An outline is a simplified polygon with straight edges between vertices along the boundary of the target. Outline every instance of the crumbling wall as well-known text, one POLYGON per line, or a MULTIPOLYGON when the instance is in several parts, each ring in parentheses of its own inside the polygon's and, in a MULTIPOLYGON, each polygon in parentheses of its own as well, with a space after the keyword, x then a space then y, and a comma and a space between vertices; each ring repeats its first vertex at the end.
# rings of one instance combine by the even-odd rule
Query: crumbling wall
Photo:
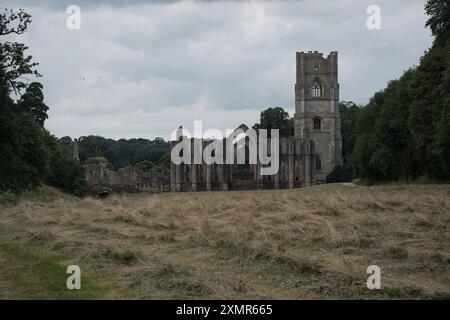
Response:
POLYGON ((165 191, 169 191, 169 179, 170 171, 166 168, 156 166, 149 172, 144 172, 131 167, 122 168, 117 171, 108 168, 104 162, 99 164, 87 164, 85 168, 85 177, 89 186, 102 186, 120 190, 137 189, 141 191, 157 191, 161 192, 165 191))

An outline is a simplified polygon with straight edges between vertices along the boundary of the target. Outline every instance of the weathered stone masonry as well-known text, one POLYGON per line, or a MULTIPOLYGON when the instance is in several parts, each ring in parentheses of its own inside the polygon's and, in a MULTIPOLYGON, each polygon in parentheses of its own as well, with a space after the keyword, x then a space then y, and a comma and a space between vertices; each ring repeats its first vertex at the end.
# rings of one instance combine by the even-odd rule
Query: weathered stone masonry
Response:
MULTIPOLYGON (((226 141, 223 142, 224 148, 224 164, 193 164, 193 151, 191 152, 192 156, 190 165, 183 163, 180 165, 171 164, 171 191, 194 191, 233 190, 283 188, 291 188, 305 186, 314 184, 314 145, 311 141, 291 138, 280 138, 280 162, 278 174, 267 176, 260 175, 260 170, 261 164, 235 164, 226 164, 226 141)), ((202 141, 203 145, 203 149, 213 141, 202 141)), ((172 147, 178 142, 173 140, 171 143, 172 147)), ((236 144, 234 154, 236 158, 236 144)), ((192 138, 191 147, 194 145, 192 138)))
POLYGON ((336 165, 343 165, 342 154, 341 123, 339 108, 338 58, 338 52, 331 52, 327 58, 324 58, 322 53, 315 52, 301 53, 297 53, 296 60, 297 69, 295 91, 295 108, 294 123, 295 137, 298 139, 308 138, 314 141, 316 157, 315 162, 315 177, 317 183, 324 183, 327 174, 331 172, 336 165))

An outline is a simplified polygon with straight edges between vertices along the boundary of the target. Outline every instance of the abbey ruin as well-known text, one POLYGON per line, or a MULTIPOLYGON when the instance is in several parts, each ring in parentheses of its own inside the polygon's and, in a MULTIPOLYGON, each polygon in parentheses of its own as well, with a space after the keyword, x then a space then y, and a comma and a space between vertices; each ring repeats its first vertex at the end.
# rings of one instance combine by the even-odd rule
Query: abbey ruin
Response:
MULTIPOLYGON (((250 164, 248 161, 242 164, 223 162, 223 164, 194 164, 194 161, 179 164, 171 163, 170 178, 170 191, 197 191, 292 188, 324 183, 327 175, 337 165, 342 165, 342 154, 341 123, 339 111, 338 52, 332 52, 325 58, 321 52, 296 53, 295 115, 294 113, 294 137, 280 138, 279 143, 279 171, 273 175, 260 175, 261 163, 250 164)), ((179 135, 176 140, 171 142, 172 149, 179 143, 188 137, 179 135)), ((213 140, 202 140, 202 148, 207 147, 213 140)), ((249 127, 242 125, 236 130, 247 131, 249 127)), ((195 138, 188 138, 192 140, 191 146, 195 144, 195 138)), ((245 142, 245 148, 248 149, 248 142, 245 142)), ((224 149, 228 144, 224 143, 224 149)))
MULTIPOLYGON (((124 167, 117 170, 111 169, 106 162, 102 162, 98 163, 88 163, 84 165, 85 177, 87 184, 91 187, 93 191, 105 190, 116 191, 137 192, 141 191, 148 192, 165 192, 170 191, 169 180, 169 171, 167 168, 159 166, 154 166, 151 170, 144 172, 131 166, 124 167)), ((74 138, 73 147, 73 153, 72 158, 77 161, 80 161, 78 142, 78 140, 74 138)))

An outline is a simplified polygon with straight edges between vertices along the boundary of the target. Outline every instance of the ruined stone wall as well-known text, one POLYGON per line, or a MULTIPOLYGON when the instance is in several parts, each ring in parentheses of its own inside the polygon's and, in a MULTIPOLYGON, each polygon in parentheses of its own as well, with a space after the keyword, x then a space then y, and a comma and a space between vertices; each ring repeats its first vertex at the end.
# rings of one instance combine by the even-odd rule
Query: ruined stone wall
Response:
MULTIPOLYGON (((240 165, 235 163, 231 164, 226 163, 226 141, 223 142, 224 150, 224 164, 194 164, 193 151, 191 154, 191 162, 178 165, 171 163, 171 190, 175 192, 187 191, 246 190, 291 188, 307 186, 311 185, 315 183, 314 159, 315 155, 314 142, 310 140, 306 140, 291 138, 281 138, 279 147, 280 161, 278 173, 274 175, 261 175, 260 169, 262 164, 244 164, 240 165)), ((171 141, 171 148, 172 148, 181 141, 171 141)), ((203 151, 206 146, 210 141, 203 145, 203 151)), ((194 143, 194 139, 191 139, 191 147, 194 143)), ((235 149, 234 155, 238 154, 235 149)), ((181 139, 188 139, 186 136, 181 139)))
POLYGON ((143 191, 169 191, 169 171, 168 169, 156 166, 149 172, 143 172, 131 167, 122 168, 117 171, 112 170, 108 168, 105 163, 98 164, 88 164, 85 168, 85 176, 86 180, 90 186, 104 186, 104 187, 129 189, 131 188, 143 191))

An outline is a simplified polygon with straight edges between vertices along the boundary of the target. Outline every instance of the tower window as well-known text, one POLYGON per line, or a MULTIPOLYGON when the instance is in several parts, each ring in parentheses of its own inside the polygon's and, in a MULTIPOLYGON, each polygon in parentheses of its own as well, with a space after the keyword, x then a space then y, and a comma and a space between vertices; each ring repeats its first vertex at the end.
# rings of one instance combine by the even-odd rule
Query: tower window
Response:
POLYGON ((321 159, 318 157, 317 156, 315 163, 316 171, 320 171, 322 170, 321 165, 321 159))
POLYGON ((319 70, 319 64, 317 63, 315 63, 313 67, 315 72, 318 72, 319 70))
POLYGON ((313 121, 313 129, 316 130, 321 130, 321 119, 317 117, 318 118, 314 118, 313 121))
POLYGON ((315 80, 312 87, 311 88, 311 96, 314 97, 321 97, 321 85, 319 81, 317 80, 315 80))

